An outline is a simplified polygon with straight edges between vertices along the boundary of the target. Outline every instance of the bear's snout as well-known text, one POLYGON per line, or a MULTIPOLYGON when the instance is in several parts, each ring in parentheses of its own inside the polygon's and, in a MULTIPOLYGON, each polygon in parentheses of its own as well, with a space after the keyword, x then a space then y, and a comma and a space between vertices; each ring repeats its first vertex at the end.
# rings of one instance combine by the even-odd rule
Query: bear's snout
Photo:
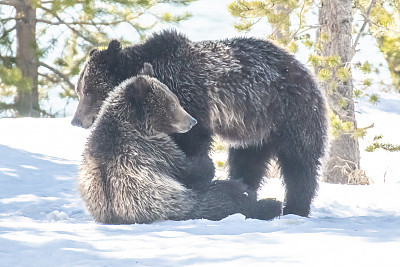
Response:
POLYGON ((76 126, 81 127, 82 125, 82 123, 80 119, 76 117, 74 117, 71 122, 72 126, 76 126))
POLYGON ((189 125, 190 123, 190 128, 191 128, 197 124, 197 120, 195 118, 191 117, 190 121, 189 125))

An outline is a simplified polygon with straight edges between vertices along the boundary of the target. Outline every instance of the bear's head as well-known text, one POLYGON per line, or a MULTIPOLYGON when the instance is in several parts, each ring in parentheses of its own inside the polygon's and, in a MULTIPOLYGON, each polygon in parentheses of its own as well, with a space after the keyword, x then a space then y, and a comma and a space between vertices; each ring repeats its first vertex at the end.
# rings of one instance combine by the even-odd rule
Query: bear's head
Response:
POLYGON ((78 106, 72 121, 71 120, 72 125, 85 128, 89 128, 93 123, 100 109, 102 103, 108 95, 122 80, 118 75, 116 69, 119 63, 119 56, 121 49, 121 44, 117 40, 113 40, 109 44, 107 49, 103 50, 94 49, 90 51, 89 56, 80 73, 78 81, 75 90, 79 100, 78 106))
POLYGON ((168 134, 179 133, 185 133, 191 129, 197 122, 191 115, 186 112, 180 104, 176 95, 170 91, 168 87, 155 78, 153 78, 153 70, 151 64, 145 63, 143 69, 139 75, 128 79, 121 83, 110 95, 107 99, 100 113, 100 118, 104 112, 109 112, 108 116, 124 120, 136 126, 147 134, 162 133, 168 134))

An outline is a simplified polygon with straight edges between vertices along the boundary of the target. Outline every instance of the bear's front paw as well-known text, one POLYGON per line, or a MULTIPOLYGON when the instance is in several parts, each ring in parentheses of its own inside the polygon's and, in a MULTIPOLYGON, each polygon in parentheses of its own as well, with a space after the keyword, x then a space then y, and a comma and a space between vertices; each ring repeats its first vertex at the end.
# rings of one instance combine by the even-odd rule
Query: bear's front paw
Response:
POLYGON ((263 220, 271 220, 276 217, 278 217, 282 215, 282 202, 277 200, 274 198, 266 198, 258 201, 257 200, 256 207, 256 211, 255 218, 263 220))

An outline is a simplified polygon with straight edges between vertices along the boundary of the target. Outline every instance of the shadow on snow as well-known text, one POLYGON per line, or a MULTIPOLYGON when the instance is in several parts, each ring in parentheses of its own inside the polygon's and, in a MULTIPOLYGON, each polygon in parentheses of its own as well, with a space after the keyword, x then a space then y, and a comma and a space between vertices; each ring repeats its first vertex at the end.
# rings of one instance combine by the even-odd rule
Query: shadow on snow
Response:
MULTIPOLYGON (((324 209, 318 209, 318 217, 304 218, 292 215, 284 216, 273 221, 244 220, 242 215, 235 215, 218 222, 203 220, 194 220, 178 222, 167 221, 146 225, 105 225, 94 223, 84 211, 76 186, 77 163, 24 151, 0 145, 0 219, 0 257, 10 264, 14 261, 20 266, 29 265, 32 258, 41 258, 35 264, 46 266, 51 262, 61 266, 76 263, 83 265, 108 259, 119 259, 115 265, 140 263, 150 265, 156 263, 158 258, 163 258, 163 266, 169 266, 200 262, 205 263, 239 259, 246 256, 247 251, 240 252, 238 256, 213 256, 191 252, 202 248, 207 252, 210 246, 223 246, 227 243, 261 248, 282 244, 281 236, 311 234, 306 238, 312 238, 313 234, 318 234, 367 238, 369 242, 385 242, 400 241, 399 217, 384 213, 380 215, 339 218, 335 217, 324 217, 324 209), (57 262, 62 258, 64 262, 57 262)), ((290 260, 267 254, 262 260, 290 260)), ((252 259, 257 261, 257 255, 253 255, 252 259)))

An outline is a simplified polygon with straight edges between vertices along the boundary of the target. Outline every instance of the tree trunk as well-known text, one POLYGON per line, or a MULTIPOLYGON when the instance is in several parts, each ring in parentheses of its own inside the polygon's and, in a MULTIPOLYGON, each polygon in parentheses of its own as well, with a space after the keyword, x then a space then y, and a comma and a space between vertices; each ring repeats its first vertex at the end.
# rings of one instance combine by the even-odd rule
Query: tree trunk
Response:
MULTIPOLYGON (((319 13, 320 30, 320 34, 326 34, 328 40, 321 42, 321 56, 326 57, 337 55, 341 57, 342 67, 351 60, 352 50, 352 0, 322 0, 322 6, 319 13)), ((324 177, 327 182, 336 183, 348 183, 349 175, 360 168, 360 155, 358 141, 351 133, 344 133, 332 141, 328 158, 324 165, 324 177)), ((343 122, 348 121, 354 124, 354 129, 356 129, 356 124, 354 107, 352 77, 345 82, 339 80, 334 70, 331 81, 322 85, 327 89, 329 84, 335 83, 337 86, 332 92, 327 94, 329 107, 343 122)))
POLYGON ((15 105, 17 113, 17 116, 29 116, 38 117, 39 115, 38 82, 38 59, 36 51, 36 34, 35 30, 36 26, 36 9, 32 7, 32 0, 19 0, 16 6, 17 16, 16 33, 17 41, 16 62, 17 66, 21 71, 23 79, 29 80, 28 85, 25 83, 19 83, 21 84, 17 89, 17 95, 15 101, 15 105))

